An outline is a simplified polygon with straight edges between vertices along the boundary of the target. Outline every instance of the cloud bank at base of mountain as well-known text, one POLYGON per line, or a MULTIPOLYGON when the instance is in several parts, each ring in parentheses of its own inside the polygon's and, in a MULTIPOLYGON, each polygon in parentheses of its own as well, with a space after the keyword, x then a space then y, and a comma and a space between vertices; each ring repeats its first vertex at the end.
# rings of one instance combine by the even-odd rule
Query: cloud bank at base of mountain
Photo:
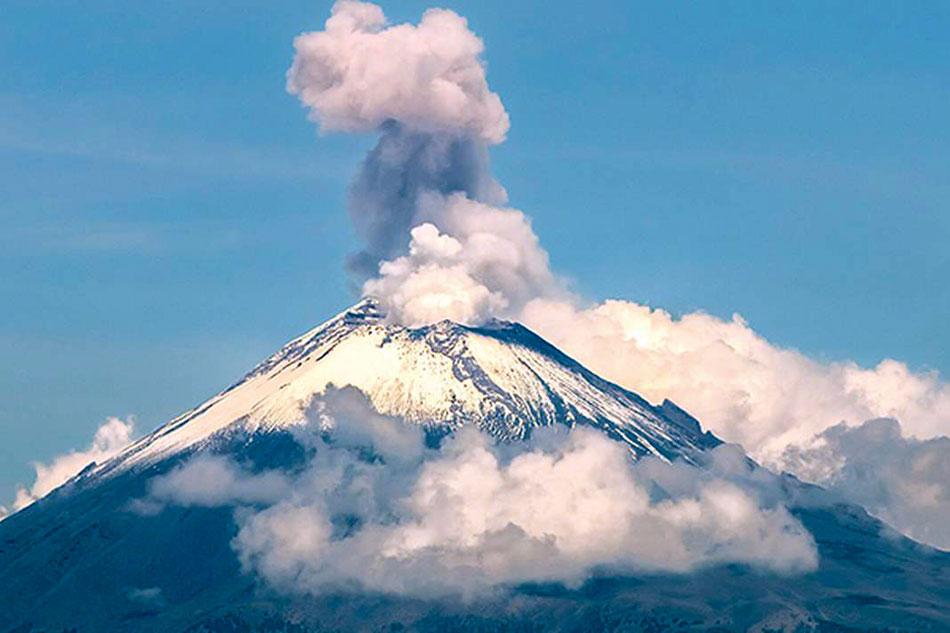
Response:
MULTIPOLYGON (((63 484, 91 463, 95 462, 99 463, 111 457, 131 442, 134 432, 134 423, 131 418, 124 420, 112 417, 103 422, 97 430, 89 447, 81 451, 73 451, 55 458, 48 464, 34 461, 35 479, 31 486, 18 488, 13 506, 13 510, 20 510, 63 484)), ((0 519, 4 515, 0 511, 0 519)))
POLYGON ((490 438, 470 427, 443 441, 439 449, 426 448, 420 427, 376 414, 363 394, 351 388, 331 392, 311 408, 312 425, 298 437, 314 451, 306 468, 294 474, 269 472, 250 474, 215 457, 200 456, 150 484, 152 501, 184 505, 233 505, 239 529, 232 545, 244 568, 282 591, 313 593, 345 588, 429 597, 442 595, 477 596, 500 586, 532 582, 558 582, 575 587, 597 572, 660 571, 678 573, 717 563, 742 563, 780 573, 806 573, 817 566, 817 551, 809 532, 784 508, 774 475, 751 468, 734 446, 714 450, 709 470, 650 459, 634 462, 625 447, 594 430, 551 430, 522 445, 495 445, 490 438), (278 478, 291 482, 289 486, 273 486, 278 478), (265 500, 259 493, 266 489, 275 493, 265 500), (229 498, 207 492, 227 491, 229 498))

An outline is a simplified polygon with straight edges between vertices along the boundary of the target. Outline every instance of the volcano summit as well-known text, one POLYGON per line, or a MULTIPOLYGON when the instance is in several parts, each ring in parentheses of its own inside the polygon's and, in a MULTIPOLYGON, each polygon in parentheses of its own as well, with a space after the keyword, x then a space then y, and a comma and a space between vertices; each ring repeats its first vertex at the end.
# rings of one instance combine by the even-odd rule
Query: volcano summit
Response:
POLYGON ((376 302, 367 298, 341 314, 293 340, 228 389, 133 444, 103 470, 159 461, 182 451, 194 450, 221 434, 241 432, 254 433, 290 428, 305 421, 304 413, 314 397, 325 392, 328 386, 357 388, 367 396, 377 412, 422 425, 430 432, 443 434, 470 423, 500 441, 527 439, 533 429, 559 424, 592 426, 627 444, 635 455, 654 455, 668 461, 679 458, 692 462, 700 451, 720 443, 712 435, 702 433, 698 423, 668 400, 656 408, 635 394, 603 380, 519 324, 496 321, 474 328, 447 321, 414 329, 387 323, 376 302))

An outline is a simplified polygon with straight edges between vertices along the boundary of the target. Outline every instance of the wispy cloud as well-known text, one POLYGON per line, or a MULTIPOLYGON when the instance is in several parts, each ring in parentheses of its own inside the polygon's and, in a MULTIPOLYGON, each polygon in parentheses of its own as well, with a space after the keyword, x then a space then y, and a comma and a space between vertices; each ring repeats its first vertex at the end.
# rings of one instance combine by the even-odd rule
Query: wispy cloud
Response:
POLYGON ((223 141, 215 142, 203 137, 183 137, 131 122, 118 122, 108 117, 114 106, 106 101, 95 107, 77 111, 59 108, 36 98, 6 95, 0 97, 0 151, 132 165, 173 173, 184 173, 224 179, 303 180, 310 182, 321 179, 344 181, 349 172, 340 163, 314 151, 302 150, 275 145, 223 141))
POLYGON ((68 254, 121 254, 160 255, 193 249, 208 252, 234 249, 241 245, 241 234, 237 228, 213 226, 191 222, 95 222, 81 223, 68 221, 60 223, 8 227, 0 235, 0 247, 8 254, 29 255, 68 254))

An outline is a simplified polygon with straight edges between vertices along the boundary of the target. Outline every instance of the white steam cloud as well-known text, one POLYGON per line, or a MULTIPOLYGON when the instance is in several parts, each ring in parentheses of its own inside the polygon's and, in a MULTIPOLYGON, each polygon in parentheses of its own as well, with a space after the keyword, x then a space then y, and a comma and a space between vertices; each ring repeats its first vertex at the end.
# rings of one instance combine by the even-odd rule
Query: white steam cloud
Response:
POLYGON ((828 429, 814 438, 809 447, 789 447, 782 457, 782 465, 806 480, 819 484, 853 502, 859 503, 873 514, 916 540, 945 549, 950 549, 950 438, 940 437, 924 441, 903 437, 899 422, 891 419, 875 419, 855 428, 840 424, 828 429))
POLYGON ((732 446, 716 449, 709 470, 647 459, 634 463, 625 447, 590 429, 543 434, 531 444, 497 446, 471 427, 444 441, 439 450, 425 448, 419 427, 375 414, 365 396, 349 388, 315 404, 321 435, 300 438, 316 450, 311 461, 286 489, 267 483, 288 475, 271 472, 237 474, 234 465, 216 470, 221 489, 233 492, 232 498, 193 493, 209 485, 207 464, 189 465, 153 482, 152 492, 161 491, 161 501, 191 505, 244 505, 249 503, 248 491, 271 490, 273 497, 254 495, 250 506, 234 511, 240 528, 232 544, 245 570, 288 592, 315 593, 344 588, 423 596, 456 595, 472 597, 501 586, 530 582, 559 582, 575 587, 597 572, 661 571, 678 573, 717 563, 741 563, 782 573, 806 572, 817 567, 817 552, 810 534, 781 504, 773 476, 750 467, 732 446), (191 474, 206 481, 189 482, 191 474))
POLYGON ((29 488, 21 487, 17 491, 13 506, 14 512, 31 504, 65 483, 92 463, 100 463, 116 454, 132 441, 134 429, 133 419, 124 420, 112 417, 107 419, 97 430, 89 447, 82 451, 72 451, 56 458, 48 464, 34 462, 35 480, 29 488))
POLYGON ((368 280, 363 288, 365 294, 379 298, 390 318, 407 326, 421 325, 447 318, 460 323, 477 324, 495 316, 516 316, 529 301, 538 296, 563 294, 549 268, 547 254, 541 247, 527 217, 519 211, 476 202, 459 193, 448 196, 430 193, 420 198, 420 217, 431 220, 412 228, 408 255, 381 264, 378 278, 368 280))

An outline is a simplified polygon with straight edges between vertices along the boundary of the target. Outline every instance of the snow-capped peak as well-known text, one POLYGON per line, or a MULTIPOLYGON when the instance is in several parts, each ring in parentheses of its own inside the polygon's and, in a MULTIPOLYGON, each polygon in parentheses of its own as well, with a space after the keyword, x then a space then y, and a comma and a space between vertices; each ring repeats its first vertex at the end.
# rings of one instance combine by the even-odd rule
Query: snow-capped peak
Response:
POLYGON ((232 386, 127 448, 110 467, 150 462, 199 445, 219 433, 228 431, 263 432, 302 424, 311 400, 331 387, 354 386, 366 394, 378 412, 430 427, 454 428, 472 423, 502 441, 526 438, 533 428, 561 423, 592 425, 625 442, 638 455, 654 454, 664 459, 683 458, 692 461, 697 452, 717 440, 701 431, 697 422, 670 402, 655 407, 633 393, 600 378, 520 324, 496 320, 477 328, 446 321, 415 329, 389 324, 376 301, 368 298, 290 342, 232 386))

